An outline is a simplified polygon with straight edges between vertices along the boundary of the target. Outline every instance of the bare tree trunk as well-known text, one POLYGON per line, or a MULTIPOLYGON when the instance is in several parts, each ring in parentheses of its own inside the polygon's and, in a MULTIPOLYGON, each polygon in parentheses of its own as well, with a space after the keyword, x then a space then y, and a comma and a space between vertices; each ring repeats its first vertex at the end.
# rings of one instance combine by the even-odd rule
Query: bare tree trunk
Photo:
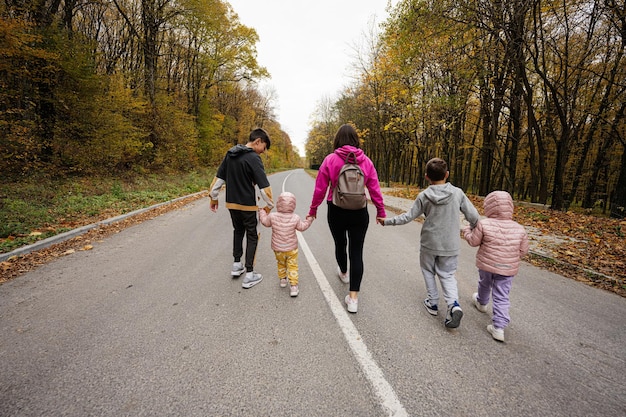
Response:
POLYGON ((481 116, 482 145, 480 148, 480 160, 479 195, 485 196, 488 193, 490 186, 491 171, 493 158, 493 149, 494 145, 491 141, 491 126, 493 122, 491 108, 491 100, 487 91, 487 85, 482 86, 483 91, 480 108, 481 116))
POLYGON ((569 133, 566 128, 561 137, 556 144, 556 154, 554 174, 554 181, 553 183, 551 209, 556 210, 562 210, 566 209, 572 201, 565 201, 564 196, 564 181, 565 169, 569 156, 569 150, 570 142, 569 133))
POLYGON ((142 0, 142 15, 143 37, 144 74, 144 90, 150 104, 154 106, 155 100, 155 91, 157 68, 157 60, 158 56, 157 49, 157 40, 159 28, 159 24, 157 14, 157 6, 153 0, 142 0))
POLYGON ((612 194, 611 199, 611 217, 616 218, 624 218, 626 215, 626 143, 622 142, 622 153, 619 177, 612 194))
POLYGON ((513 88, 511 94, 511 109, 512 132, 510 136, 510 149, 505 166, 505 173, 508 183, 506 187, 513 195, 516 189, 516 182, 518 151, 520 143, 522 139, 522 105, 524 94, 524 83, 526 68, 526 58, 524 54, 524 37, 526 34, 526 27, 525 25, 527 14, 530 8, 529 2, 525 1, 515 0, 512 4, 510 11, 511 12, 510 23, 511 40, 509 46, 511 63, 514 70, 513 88))

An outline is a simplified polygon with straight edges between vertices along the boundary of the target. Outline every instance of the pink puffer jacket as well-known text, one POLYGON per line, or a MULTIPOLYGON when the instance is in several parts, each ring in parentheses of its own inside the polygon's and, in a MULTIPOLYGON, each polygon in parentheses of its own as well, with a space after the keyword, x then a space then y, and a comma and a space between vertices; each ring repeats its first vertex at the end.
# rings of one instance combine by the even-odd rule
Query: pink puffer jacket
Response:
POLYGON ((487 218, 479 221, 474 229, 464 228, 464 237, 471 246, 480 246, 476 256, 476 265, 479 269, 505 276, 515 276, 519 270, 520 259, 528 253, 529 245, 527 234, 523 226, 512 220, 514 209, 513 201, 509 193, 505 191, 495 191, 487 195, 484 201, 484 211, 487 218))
POLYGON ((268 214, 264 209, 259 209, 259 215, 260 221, 264 226, 272 228, 271 246, 274 251, 283 252, 287 252, 298 248, 298 244, 296 230, 300 231, 304 231, 310 227, 313 219, 303 220, 294 212, 296 207, 296 198, 291 192, 284 192, 279 195, 276 205, 277 212, 272 212, 268 214))

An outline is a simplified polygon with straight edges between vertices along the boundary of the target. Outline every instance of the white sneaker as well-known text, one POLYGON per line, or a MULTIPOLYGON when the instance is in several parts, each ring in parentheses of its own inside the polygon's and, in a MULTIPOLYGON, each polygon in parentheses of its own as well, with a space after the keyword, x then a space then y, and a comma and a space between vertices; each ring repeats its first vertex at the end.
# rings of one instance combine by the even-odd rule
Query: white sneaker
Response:
POLYGON ((293 297, 297 297, 299 293, 299 289, 298 285, 292 285, 290 288, 290 296, 293 297))
POLYGON ((477 310, 481 312, 486 313, 487 311, 487 306, 479 303, 478 298, 477 300, 478 293, 474 293, 472 296, 473 302, 477 310))
POLYGON ((234 277, 238 277, 242 275, 245 271, 245 268, 242 262, 234 262, 231 271, 231 275, 234 277))
POLYGON ((281 288, 285 288, 287 286, 288 282, 289 281, 285 278, 281 279, 280 280, 280 284, 279 284, 281 288))
POLYGON ((339 278, 344 284, 348 284, 350 281, 349 274, 347 270, 345 273, 342 273, 340 268, 338 265, 337 269, 337 273, 339 278))
POLYGON ((501 342, 504 342, 504 330, 502 329, 496 328, 492 325, 487 325, 487 329, 494 339, 501 342))
POLYGON ((347 311, 351 313, 357 313, 358 307, 358 299, 352 299, 349 294, 345 297, 345 302, 347 307, 347 311))
POLYGON ((254 272, 248 272, 244 278, 242 282, 242 287, 245 288, 250 288, 259 283, 260 283, 263 278, 261 274, 258 273, 253 271, 254 272))

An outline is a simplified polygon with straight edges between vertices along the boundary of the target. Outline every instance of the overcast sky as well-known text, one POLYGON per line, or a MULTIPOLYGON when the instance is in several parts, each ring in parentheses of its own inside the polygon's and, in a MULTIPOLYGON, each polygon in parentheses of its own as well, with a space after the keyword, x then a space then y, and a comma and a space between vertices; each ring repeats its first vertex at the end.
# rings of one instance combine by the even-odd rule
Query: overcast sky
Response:
MULTIPOLYGON (((276 94, 275 108, 277 117, 283 130, 288 133, 293 144, 304 154, 304 144, 309 130, 312 115, 318 103, 325 98, 335 98, 343 87, 350 84, 352 72, 349 65, 355 62, 355 46, 361 44, 371 22, 382 23, 387 19, 386 7, 389 0, 227 0, 238 15, 241 23, 256 30, 260 38, 257 48, 259 64, 269 71, 271 78, 261 85, 261 89, 272 88, 276 94)), ((398 0, 391 0, 393 6, 398 0)))

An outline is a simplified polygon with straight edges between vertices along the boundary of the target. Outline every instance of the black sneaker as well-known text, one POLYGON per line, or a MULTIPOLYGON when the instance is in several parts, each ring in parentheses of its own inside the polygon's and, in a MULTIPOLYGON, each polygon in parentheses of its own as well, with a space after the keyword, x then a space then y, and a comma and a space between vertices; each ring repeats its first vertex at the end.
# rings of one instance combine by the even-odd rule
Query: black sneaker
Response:
POLYGON ((456 300, 453 305, 448 308, 448 312, 444 323, 446 328, 458 328, 461 320, 463 316, 463 312, 460 306, 456 300))

